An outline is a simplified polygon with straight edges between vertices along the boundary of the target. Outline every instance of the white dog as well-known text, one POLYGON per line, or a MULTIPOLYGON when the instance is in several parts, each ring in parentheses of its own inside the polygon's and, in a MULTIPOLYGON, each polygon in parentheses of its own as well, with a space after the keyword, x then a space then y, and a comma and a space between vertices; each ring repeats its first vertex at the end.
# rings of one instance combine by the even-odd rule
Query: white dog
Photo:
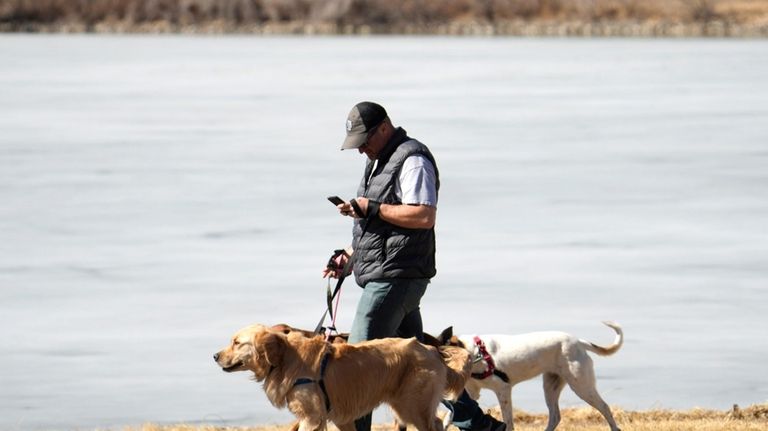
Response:
POLYGON ((593 352, 603 356, 611 355, 619 350, 623 343, 623 331, 618 324, 611 322, 602 322, 614 330, 617 334, 613 344, 605 348, 562 332, 538 332, 516 335, 452 335, 452 328, 447 328, 437 339, 443 344, 465 347, 474 359, 472 379, 468 380, 466 389, 471 397, 477 399, 482 388, 493 390, 498 398, 503 418, 509 429, 514 429, 511 391, 514 385, 542 374, 545 398, 549 413, 547 431, 553 431, 560 422, 559 396, 566 383, 579 397, 598 410, 605 418, 613 431, 619 431, 609 407, 597 392, 592 360, 586 351, 593 352))

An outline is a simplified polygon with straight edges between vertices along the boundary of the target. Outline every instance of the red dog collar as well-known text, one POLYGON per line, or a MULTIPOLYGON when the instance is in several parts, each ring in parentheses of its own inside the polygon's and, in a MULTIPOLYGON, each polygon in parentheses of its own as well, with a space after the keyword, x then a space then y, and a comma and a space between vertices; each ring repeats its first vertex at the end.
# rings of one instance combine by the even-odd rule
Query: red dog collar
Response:
POLYGON ((482 373, 472 373, 472 377, 478 379, 484 379, 494 374, 495 368, 495 364, 492 357, 488 352, 484 343, 479 336, 474 336, 474 343, 478 348, 479 352, 486 364, 486 370, 482 373))
POLYGON ((486 370, 481 373, 472 373, 471 377, 482 380, 491 376, 491 375, 495 375, 506 383, 509 383, 509 378, 504 372, 496 369, 494 360, 488 352, 484 343, 479 336, 474 336, 473 340, 478 349, 479 352, 486 364, 486 370))

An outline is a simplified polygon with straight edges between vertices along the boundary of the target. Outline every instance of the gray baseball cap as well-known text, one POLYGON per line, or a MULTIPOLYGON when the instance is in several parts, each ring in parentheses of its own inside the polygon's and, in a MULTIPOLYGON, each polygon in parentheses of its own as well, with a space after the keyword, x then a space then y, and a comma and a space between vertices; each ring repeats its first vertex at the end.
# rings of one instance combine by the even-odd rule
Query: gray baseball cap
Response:
POLYGON ((346 122, 346 137, 342 145, 341 150, 358 148, 366 142, 369 132, 384 121, 387 117, 386 110, 379 104, 372 102, 365 101, 357 104, 353 107, 348 116, 346 122))

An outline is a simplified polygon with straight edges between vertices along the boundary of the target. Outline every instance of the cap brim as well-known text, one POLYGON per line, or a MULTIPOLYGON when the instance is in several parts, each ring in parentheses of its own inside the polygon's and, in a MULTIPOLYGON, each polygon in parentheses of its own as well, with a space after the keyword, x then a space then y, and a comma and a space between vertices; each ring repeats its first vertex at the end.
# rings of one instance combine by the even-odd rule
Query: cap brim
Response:
POLYGON ((367 137, 367 132, 362 134, 356 134, 348 135, 345 139, 341 147, 341 150, 350 149, 354 149, 358 148, 364 144, 367 137))

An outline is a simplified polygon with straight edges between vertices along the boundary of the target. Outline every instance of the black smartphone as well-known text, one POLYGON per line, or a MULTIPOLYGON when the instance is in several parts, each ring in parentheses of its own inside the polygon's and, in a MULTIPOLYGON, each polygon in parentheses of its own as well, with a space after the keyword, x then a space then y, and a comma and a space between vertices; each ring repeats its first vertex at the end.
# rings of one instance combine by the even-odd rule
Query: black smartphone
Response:
POLYGON ((337 205, 345 203, 346 202, 337 196, 329 196, 327 199, 332 203, 335 205, 337 205))

